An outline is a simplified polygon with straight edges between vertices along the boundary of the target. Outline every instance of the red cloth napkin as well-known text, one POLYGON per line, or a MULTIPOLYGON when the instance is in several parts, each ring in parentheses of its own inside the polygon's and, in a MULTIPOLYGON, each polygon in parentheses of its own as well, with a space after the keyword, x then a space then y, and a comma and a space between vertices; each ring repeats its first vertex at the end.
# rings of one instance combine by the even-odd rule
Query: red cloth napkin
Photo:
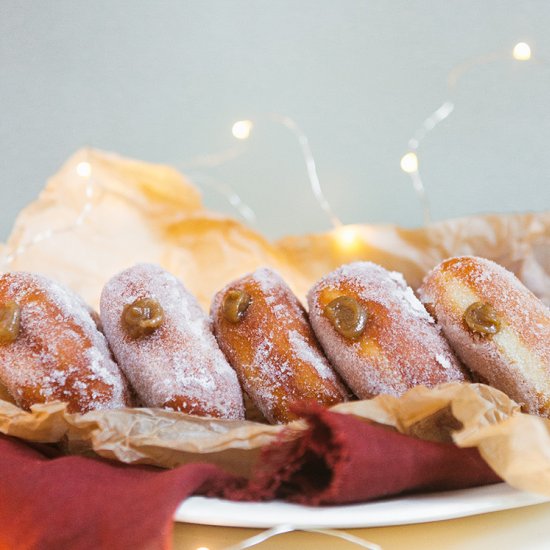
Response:
POLYGON ((203 464, 190 464, 170 471, 148 467, 123 465, 104 460, 79 457, 57 457, 12 438, 0 436, 0 550, 55 549, 163 549, 171 547, 172 515, 180 501, 192 494, 204 494, 244 500, 260 500, 282 498, 308 504, 333 504, 363 501, 410 491, 455 489, 498 482, 499 478, 483 461, 475 449, 460 449, 452 445, 417 440, 365 422, 351 416, 332 413, 313 406, 306 414, 310 427, 299 439, 267 448, 252 480, 248 481, 231 475, 214 466, 203 464))
POLYGON ((381 426, 368 423, 353 416, 333 413, 315 405, 299 411, 301 416, 307 419, 310 428, 301 438, 279 446, 273 445, 265 450, 253 478, 243 490, 228 488, 224 493, 227 498, 252 499, 266 499, 279 498, 309 505, 329 505, 362 502, 407 492, 452 490, 495 483, 501 480, 482 459, 475 448, 461 449, 452 444, 426 441, 406 436, 381 426))

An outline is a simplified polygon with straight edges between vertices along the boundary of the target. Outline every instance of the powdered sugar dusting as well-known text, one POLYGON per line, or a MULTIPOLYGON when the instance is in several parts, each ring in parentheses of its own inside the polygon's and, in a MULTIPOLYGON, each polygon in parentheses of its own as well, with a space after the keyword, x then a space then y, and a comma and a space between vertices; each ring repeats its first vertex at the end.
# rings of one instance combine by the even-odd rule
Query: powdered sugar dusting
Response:
POLYGON ((214 298, 211 312, 215 334, 223 351, 237 372, 243 386, 266 418, 272 422, 283 422, 294 418, 289 409, 290 402, 302 399, 314 399, 323 404, 332 404, 346 399, 346 392, 321 350, 309 325, 305 311, 295 296, 277 273, 267 268, 262 268, 234 282, 219 292, 214 298), (245 290, 251 297, 252 301, 243 319, 238 323, 231 323, 224 319, 222 308, 224 297, 229 290, 245 290))
POLYGON ((325 379, 333 378, 333 372, 319 350, 319 349, 312 347, 299 332, 295 330, 291 330, 289 333, 289 341, 292 351, 296 358, 304 362, 314 365, 319 375, 325 379))
POLYGON ((383 393, 399 395, 411 387, 418 385, 432 386, 453 380, 465 380, 467 377, 433 320, 405 281, 400 273, 387 271, 380 266, 369 262, 357 262, 342 266, 320 280, 308 293, 309 312, 311 323, 329 359, 355 393, 362 398, 367 398, 383 393), (351 341, 338 334, 324 314, 324 307, 335 298, 340 296, 349 296, 356 299, 367 311, 367 323, 365 331, 357 341, 351 341))
POLYGON ((109 342, 118 361, 140 398, 147 407, 168 407, 196 414, 229 418, 243 418, 244 412, 241 392, 237 378, 221 352, 211 332, 208 319, 195 298, 187 291, 179 280, 159 266, 148 264, 139 264, 113 277, 104 288, 101 298, 101 319, 109 342), (121 317, 124 306, 144 297, 156 299, 164 310, 164 323, 150 335, 136 340, 130 339, 123 330, 121 317))
POLYGON ((453 367, 452 366, 450 358, 446 355, 439 353, 440 354, 436 354, 435 358, 438 363, 445 369, 449 369, 453 367))
POLYGON ((88 307, 80 297, 58 284, 40 275, 25 273, 7 273, 0 278, 0 302, 14 301, 21 306, 21 331, 16 341, 8 346, 0 346, 0 377, 19 404, 28 408, 32 403, 59 400, 69 402, 69 410, 76 411, 122 407, 129 403, 126 383, 116 364, 112 360, 105 338, 98 330, 88 307))
POLYGON ((260 287, 263 293, 268 297, 273 298, 276 293, 278 292, 283 281, 278 274, 273 270, 265 267, 261 267, 249 275, 260 287))

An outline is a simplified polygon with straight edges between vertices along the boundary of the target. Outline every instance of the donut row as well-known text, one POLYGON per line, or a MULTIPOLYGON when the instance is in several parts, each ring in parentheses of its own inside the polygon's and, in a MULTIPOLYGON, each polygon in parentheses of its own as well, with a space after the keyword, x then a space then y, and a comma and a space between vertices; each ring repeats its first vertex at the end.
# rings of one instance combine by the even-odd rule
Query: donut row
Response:
POLYGON ((0 380, 20 407, 57 400, 66 401, 71 412, 136 405, 165 408, 202 416, 242 420, 245 414, 242 390, 271 424, 294 420, 293 402, 311 400, 327 407, 355 396, 364 399, 383 393, 398 396, 415 385, 434 386, 443 382, 479 380, 501 389, 532 413, 550 416, 550 311, 506 269, 482 258, 462 257, 441 262, 426 278, 418 293, 421 302, 400 274, 366 261, 343 266, 318 281, 308 294, 308 313, 278 274, 264 267, 231 283, 214 296, 209 319, 196 300, 176 277, 157 266, 141 263, 111 278, 102 292, 99 317, 86 306, 78 296, 42 276, 25 273, 8 273, 0 277, 0 380))

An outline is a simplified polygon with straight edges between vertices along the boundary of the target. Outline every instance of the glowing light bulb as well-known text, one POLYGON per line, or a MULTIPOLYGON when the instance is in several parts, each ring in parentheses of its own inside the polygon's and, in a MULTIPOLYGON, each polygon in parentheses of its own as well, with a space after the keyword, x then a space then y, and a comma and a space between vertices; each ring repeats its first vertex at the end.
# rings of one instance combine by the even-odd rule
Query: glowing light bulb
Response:
POLYGON ((89 177, 91 174, 91 167, 90 163, 86 162, 80 162, 76 167, 76 171, 79 176, 84 177, 89 177))
POLYGON ((196 548, 196 550, 211 550, 207 547, 203 546, 196 548))
POLYGON ((418 159, 417 155, 413 152, 409 152, 402 157, 400 162, 400 166, 403 171, 410 174, 414 173, 418 171, 418 159))
POLYGON ((249 120, 242 120, 234 123, 232 127, 232 133, 235 138, 240 140, 244 140, 248 138, 253 127, 253 123, 249 120))
POLYGON ((362 240, 357 227, 350 225, 346 226, 341 226, 335 230, 335 237, 339 247, 344 250, 350 251, 358 247, 362 240))
POLYGON ((512 54, 514 58, 519 61, 528 61, 531 57, 531 49, 528 44, 524 42, 520 42, 514 46, 512 54))

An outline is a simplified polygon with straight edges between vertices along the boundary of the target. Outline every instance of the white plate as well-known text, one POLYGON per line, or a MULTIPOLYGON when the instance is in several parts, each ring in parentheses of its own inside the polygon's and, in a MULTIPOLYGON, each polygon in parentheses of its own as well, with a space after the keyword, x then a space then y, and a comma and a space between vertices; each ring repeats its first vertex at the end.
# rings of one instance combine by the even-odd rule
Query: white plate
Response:
POLYGON ((504 483, 463 490, 408 496, 361 504, 324 507, 311 507, 276 501, 261 503, 233 502, 219 499, 200 497, 192 497, 183 502, 176 511, 174 519, 179 522, 218 526, 268 528, 284 524, 290 524, 295 527, 326 528, 354 528, 399 525, 443 520, 533 505, 550 501, 549 497, 519 491, 504 483))

